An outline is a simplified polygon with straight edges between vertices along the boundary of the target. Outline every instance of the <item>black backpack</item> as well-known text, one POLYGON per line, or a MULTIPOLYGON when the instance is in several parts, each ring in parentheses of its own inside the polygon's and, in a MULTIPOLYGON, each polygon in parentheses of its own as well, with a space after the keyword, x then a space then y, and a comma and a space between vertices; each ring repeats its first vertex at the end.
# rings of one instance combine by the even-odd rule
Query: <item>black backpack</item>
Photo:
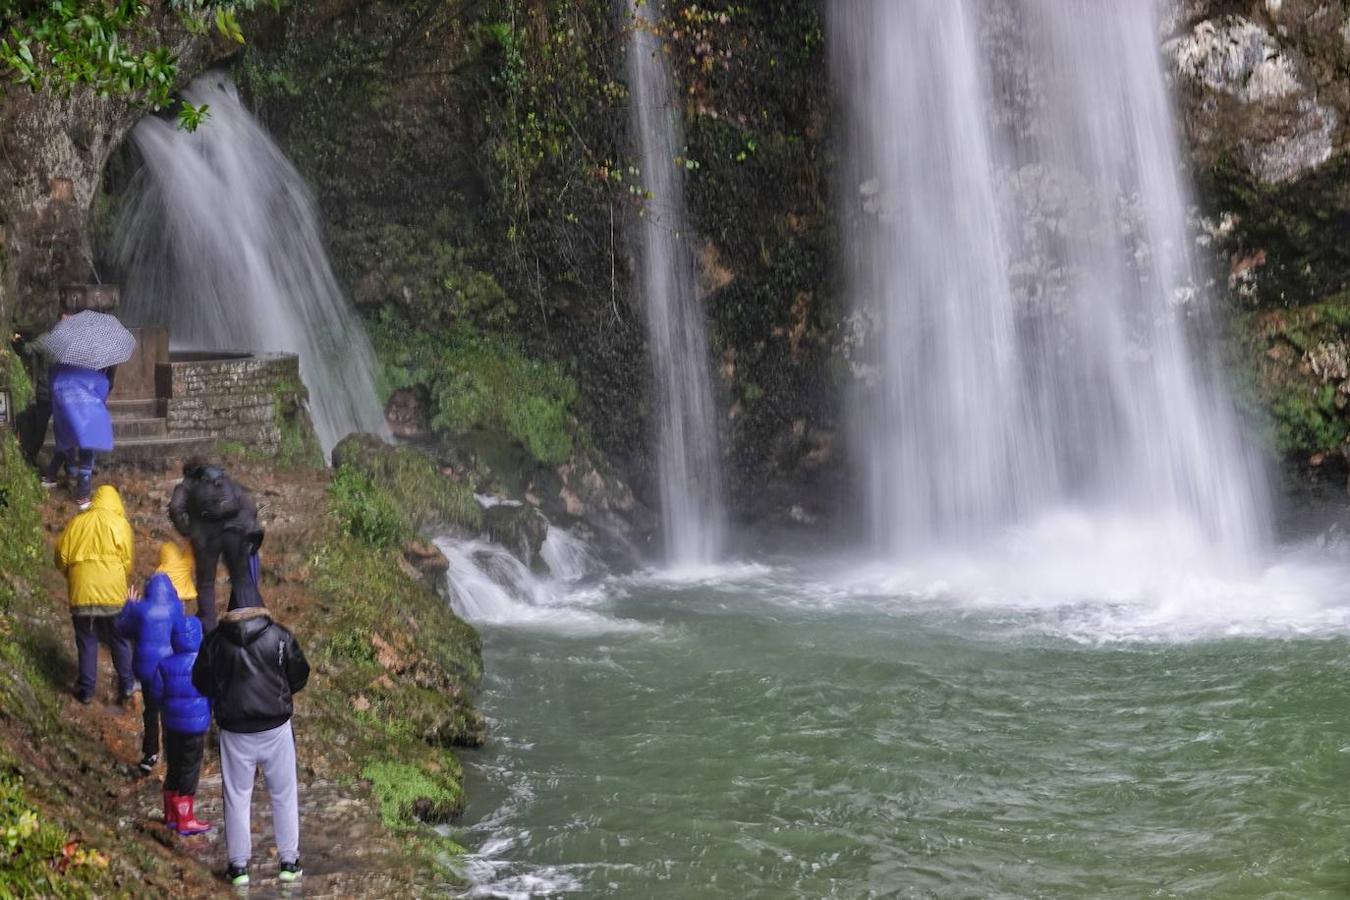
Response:
POLYGON ((240 512, 240 490, 219 466, 208 466, 200 469, 197 478, 197 484, 192 494, 195 517, 206 520, 220 520, 229 519, 240 512))

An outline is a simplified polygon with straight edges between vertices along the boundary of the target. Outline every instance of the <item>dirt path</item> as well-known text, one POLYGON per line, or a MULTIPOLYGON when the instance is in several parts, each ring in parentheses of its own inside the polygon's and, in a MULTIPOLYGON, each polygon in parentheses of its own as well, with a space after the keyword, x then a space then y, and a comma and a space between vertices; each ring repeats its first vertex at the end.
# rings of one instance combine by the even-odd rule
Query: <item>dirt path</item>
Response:
MULTIPOLYGON (((262 465, 231 463, 232 473, 253 490, 267 527, 261 590, 276 618, 291 627, 310 655, 314 671, 309 687, 297 697, 295 724, 300 772, 301 853, 305 874, 299 887, 278 884, 269 805, 261 775, 256 783, 253 809, 254 859, 250 897, 401 897, 443 893, 451 887, 425 868, 425 858, 409 853, 405 841, 385 828, 368 787, 314 730, 307 730, 306 696, 333 689, 312 649, 319 604, 306 587, 308 563, 320 525, 314 518, 326 514, 326 475, 309 471, 276 472, 262 465)), ((106 788, 125 812, 117 830, 135 828, 219 876, 225 865, 218 749, 213 728, 197 798, 198 815, 217 826, 211 833, 182 839, 163 827, 161 805, 162 760, 151 777, 138 776, 142 728, 139 695, 132 709, 111 704, 113 673, 105 652, 101 657, 98 700, 86 707, 67 697, 66 720, 104 745, 114 761, 106 788)), ((100 480, 118 487, 137 536, 135 571, 139 585, 151 574, 161 541, 175 538, 165 512, 177 473, 118 470, 102 473, 100 480)), ((51 540, 77 511, 70 499, 57 491, 45 506, 44 519, 51 540)), ((64 673, 68 685, 74 677, 73 640, 67 616, 53 668, 57 680, 64 673)), ((65 611, 65 585, 57 572, 49 571, 47 586, 54 605, 65 611)), ((222 611, 229 593, 222 568, 217 594, 222 611)), ((222 892, 231 892, 218 877, 214 884, 222 892)))

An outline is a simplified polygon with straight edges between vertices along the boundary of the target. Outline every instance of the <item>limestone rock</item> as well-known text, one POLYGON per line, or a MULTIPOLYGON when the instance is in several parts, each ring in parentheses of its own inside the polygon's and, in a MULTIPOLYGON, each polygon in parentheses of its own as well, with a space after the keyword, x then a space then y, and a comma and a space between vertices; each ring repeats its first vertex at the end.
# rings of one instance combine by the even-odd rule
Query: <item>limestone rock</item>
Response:
POLYGON ((1205 19, 1204 4, 1183 4, 1172 7, 1179 30, 1162 45, 1174 79, 1188 137, 1198 161, 1207 166, 1231 157, 1262 181, 1272 184, 1292 181, 1321 166, 1333 157, 1344 116, 1345 93, 1336 74, 1339 63, 1327 49, 1330 44, 1343 44, 1345 12, 1320 0, 1267 0, 1242 15, 1217 15, 1205 19))

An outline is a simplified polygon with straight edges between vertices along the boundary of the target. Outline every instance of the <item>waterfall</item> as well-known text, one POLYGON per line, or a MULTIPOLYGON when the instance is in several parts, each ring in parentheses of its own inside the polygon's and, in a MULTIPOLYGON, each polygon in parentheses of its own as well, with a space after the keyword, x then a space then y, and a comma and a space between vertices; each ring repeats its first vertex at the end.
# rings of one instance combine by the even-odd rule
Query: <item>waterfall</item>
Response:
POLYGON ((871 522, 881 550, 898 556, 938 544, 964 544, 1067 507, 1186 527, 1240 557, 1263 545, 1267 518, 1265 485, 1222 391, 1193 355, 1192 338, 1204 321, 1201 284, 1185 216, 1188 200, 1158 51, 1153 3, 1085 0, 859 0, 831 5, 832 56, 849 105, 847 192, 856 327, 865 337, 854 369, 864 375, 856 412, 871 522))
POLYGON ((632 27, 628 53, 633 129, 639 142, 641 174, 648 197, 640 224, 642 288, 657 397, 660 498, 667 562, 679 566, 707 564, 717 559, 725 537, 726 519, 722 504, 721 461, 712 393, 707 340, 685 217, 679 107, 676 102, 658 33, 662 5, 656 0, 631 0, 632 27))
POLYGON ((227 75, 210 73, 195 80, 182 94, 193 104, 210 104, 210 117, 195 134, 182 131, 172 121, 148 116, 131 134, 144 165, 130 184, 119 225, 115 251, 124 272, 123 314, 131 324, 167 326, 174 348, 297 353, 308 393, 312 418, 325 454, 346 434, 360 430, 389 437, 374 383, 375 360, 365 332, 338 285, 325 252, 314 201, 302 177, 243 104, 227 75))
POLYGON ((604 566, 587 542, 561 528, 550 526, 540 554, 551 570, 548 576, 537 575, 506 548, 486 541, 443 537, 434 541, 448 559, 447 584, 454 612, 474 624, 516 627, 538 627, 556 631, 587 632, 632 630, 638 626, 610 617, 594 607, 605 602, 606 592, 590 586, 604 574, 604 566))

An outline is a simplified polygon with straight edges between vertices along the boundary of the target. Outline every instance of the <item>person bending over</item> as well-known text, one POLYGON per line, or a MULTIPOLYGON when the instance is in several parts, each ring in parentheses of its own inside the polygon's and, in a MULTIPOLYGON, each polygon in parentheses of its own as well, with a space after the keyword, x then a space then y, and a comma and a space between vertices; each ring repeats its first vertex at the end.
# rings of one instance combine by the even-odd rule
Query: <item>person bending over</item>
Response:
POLYGON ((215 587, 217 569, 222 556, 233 586, 253 581, 249 561, 262 542, 264 532, 258 521, 256 506, 249 492, 228 476, 220 466, 212 465, 199 458, 193 458, 184 463, 182 480, 175 488, 169 504, 169 515, 177 531, 189 539, 193 552, 198 605, 197 614, 207 635, 217 626, 215 587))

